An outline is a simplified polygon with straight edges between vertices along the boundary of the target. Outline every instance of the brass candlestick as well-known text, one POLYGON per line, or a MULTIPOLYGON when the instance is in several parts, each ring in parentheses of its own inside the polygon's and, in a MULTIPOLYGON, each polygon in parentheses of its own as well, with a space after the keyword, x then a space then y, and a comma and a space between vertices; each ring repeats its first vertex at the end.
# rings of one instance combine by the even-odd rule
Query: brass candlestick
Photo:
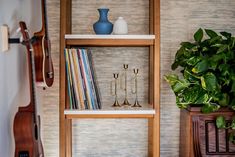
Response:
POLYGON ((139 71, 139 69, 135 69, 133 70, 135 75, 134 80, 135 90, 132 90, 132 93, 136 95, 134 106, 133 104, 132 107, 143 107, 139 104, 138 97, 138 85, 137 78, 139 71))
POLYGON ((132 105, 128 102, 127 97, 127 74, 128 64, 123 64, 123 67, 125 71, 124 72, 124 80, 125 84, 124 88, 120 87, 125 91, 125 97, 124 101, 122 105, 132 105))
POLYGON ((114 81, 115 90, 114 88, 114 95, 113 92, 113 80, 111 83, 111 95, 115 96, 115 101, 113 105, 111 106, 116 107, 120 107, 120 105, 118 101, 117 90, 117 85, 118 81, 117 83, 118 76, 119 74, 118 73, 114 73, 113 75, 115 80, 114 81))

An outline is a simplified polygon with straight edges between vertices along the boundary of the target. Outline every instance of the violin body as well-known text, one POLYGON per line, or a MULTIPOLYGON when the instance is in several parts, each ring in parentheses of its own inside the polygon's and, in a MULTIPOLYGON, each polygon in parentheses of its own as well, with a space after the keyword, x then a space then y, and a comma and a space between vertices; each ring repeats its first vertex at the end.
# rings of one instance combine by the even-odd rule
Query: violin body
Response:
POLYGON ((45 36, 39 33, 35 33, 33 38, 34 38, 33 42, 32 43, 33 48, 35 57, 34 56, 35 62, 35 70, 37 75, 36 76, 36 82, 40 84, 42 84, 42 86, 46 86, 48 87, 52 86, 54 79, 54 73, 52 60, 50 54, 50 49, 51 45, 50 44, 50 40, 45 38, 45 36))
POLYGON ((42 144, 40 137, 40 118, 41 117, 37 116, 38 120, 37 119, 38 124, 35 123, 34 117, 35 117, 30 106, 33 106, 31 105, 27 106, 29 107, 19 107, 19 109, 15 116, 14 123, 14 127, 15 147, 15 157, 44 157, 43 149, 42 144))

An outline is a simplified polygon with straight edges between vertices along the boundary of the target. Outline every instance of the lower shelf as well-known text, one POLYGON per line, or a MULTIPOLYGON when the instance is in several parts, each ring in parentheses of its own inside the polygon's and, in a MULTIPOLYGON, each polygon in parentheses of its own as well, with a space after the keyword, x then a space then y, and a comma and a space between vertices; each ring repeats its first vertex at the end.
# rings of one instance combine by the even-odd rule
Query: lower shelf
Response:
POLYGON ((69 109, 64 111, 65 116, 67 119, 80 118, 153 118, 155 114, 155 110, 154 109, 142 110, 69 110, 69 109))

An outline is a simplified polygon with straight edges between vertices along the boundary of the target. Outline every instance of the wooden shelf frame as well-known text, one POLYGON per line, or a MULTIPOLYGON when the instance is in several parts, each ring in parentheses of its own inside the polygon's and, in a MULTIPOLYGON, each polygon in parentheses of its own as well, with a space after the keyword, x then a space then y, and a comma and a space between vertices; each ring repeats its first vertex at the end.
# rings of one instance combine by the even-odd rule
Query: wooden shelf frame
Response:
POLYGON ((147 39, 66 39, 66 45, 71 46, 95 46, 99 47, 100 46, 104 47, 113 46, 121 46, 128 47, 132 46, 135 47, 146 46, 150 46, 154 44, 154 39, 149 40, 147 39))
MULTIPOLYGON (((83 38, 79 38, 72 34, 72 23, 71 19, 72 4, 72 0, 60 0, 60 112, 60 123, 59 130, 60 142, 59 146, 60 150, 60 157, 72 157, 72 119, 77 118, 148 118, 148 157, 160 157, 160 0, 149 0, 149 12, 150 16, 149 22, 150 30, 148 38, 132 38, 129 34, 124 38, 118 38, 116 35, 114 39, 100 38, 102 37, 93 36, 93 38, 87 36, 83 38), (65 68, 64 52, 64 48, 72 46, 138 46, 147 46, 150 48, 149 73, 149 87, 151 87, 149 93, 149 103, 153 105, 154 114, 134 114, 134 112, 131 114, 101 114, 103 113, 95 114, 91 114, 71 113, 67 112, 66 108, 68 107, 66 95, 67 95, 66 85, 65 68), (154 38, 149 38, 153 34, 154 38)), ((108 38, 112 38, 112 35, 108 37, 108 38)))
POLYGON ((67 34, 65 35, 66 45, 73 46, 137 46, 135 47, 144 46, 150 46, 154 45, 155 35, 85 35, 71 34, 67 34))

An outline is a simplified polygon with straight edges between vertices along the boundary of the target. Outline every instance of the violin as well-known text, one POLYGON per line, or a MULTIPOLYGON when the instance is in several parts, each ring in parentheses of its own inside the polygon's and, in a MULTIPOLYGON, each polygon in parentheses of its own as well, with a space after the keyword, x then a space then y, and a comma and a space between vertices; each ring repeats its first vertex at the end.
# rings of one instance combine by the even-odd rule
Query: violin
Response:
POLYGON ((51 87, 53 83, 54 79, 54 72, 52 60, 51 55, 51 46, 48 32, 47 25, 46 6, 46 1, 44 0, 41 1, 42 15, 42 27, 40 31, 35 33, 32 39, 32 45, 34 50, 35 60, 36 80, 37 84, 42 86, 45 87, 51 87))
POLYGON ((35 81, 35 74, 33 49, 31 47, 31 40, 28 33, 27 27, 25 23, 21 21, 19 23, 23 39, 22 45, 23 44, 26 46, 27 52, 28 67, 29 77, 30 96, 30 100, 29 104, 25 107, 19 107, 14 119, 13 129, 15 141, 15 157, 44 157, 43 147, 42 144, 40 136, 40 117, 41 116, 37 115, 36 108, 36 102, 35 81))

